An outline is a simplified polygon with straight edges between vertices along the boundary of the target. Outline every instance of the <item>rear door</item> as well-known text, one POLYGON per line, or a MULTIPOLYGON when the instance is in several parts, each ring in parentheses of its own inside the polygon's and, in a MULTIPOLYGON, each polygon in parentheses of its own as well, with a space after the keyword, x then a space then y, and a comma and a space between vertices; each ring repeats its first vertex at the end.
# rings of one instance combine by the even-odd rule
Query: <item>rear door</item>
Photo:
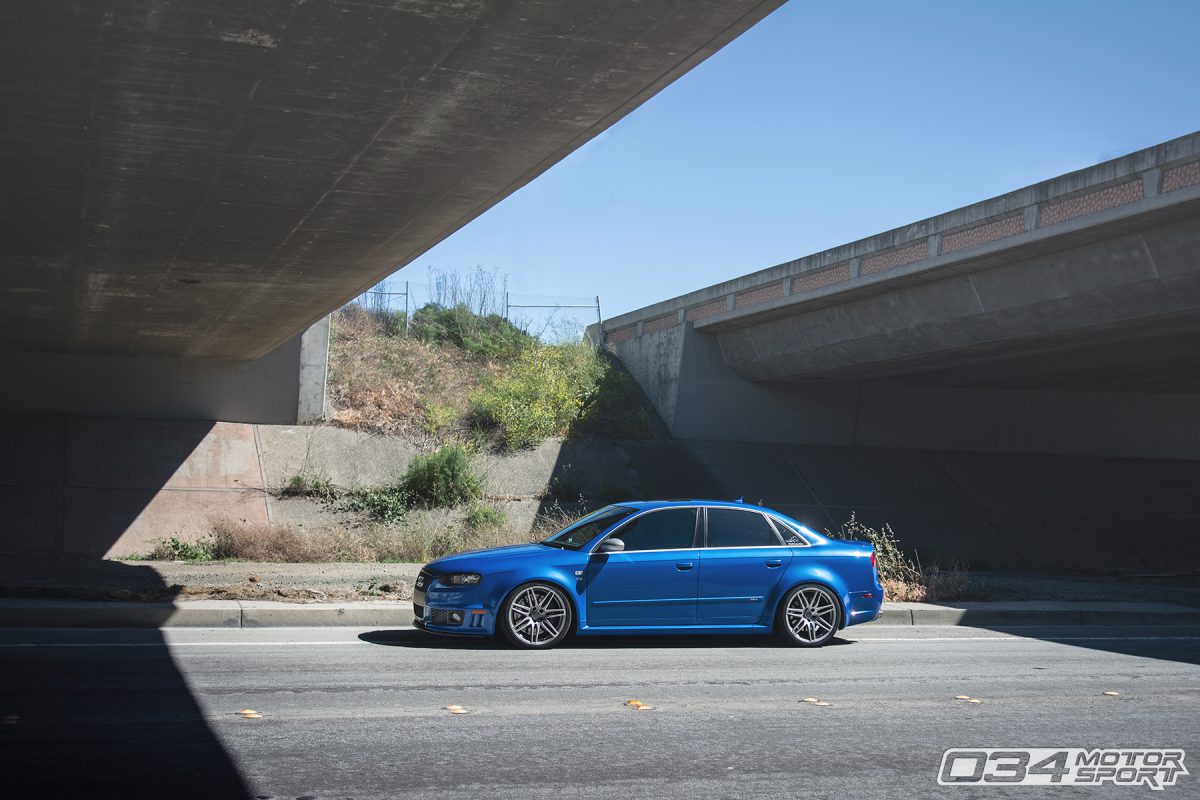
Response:
POLYGON ((705 544, 700 551, 697 616, 700 625, 754 624, 760 622, 766 610, 766 605, 792 558, 791 549, 784 544, 764 515, 755 510, 723 507, 710 507, 705 510, 707 534, 705 544))
POLYGON ((690 625, 695 623, 699 553, 696 540, 698 532, 698 509, 693 507, 672 507, 651 511, 634 518, 613 532, 608 538, 620 538, 625 544, 624 551, 611 553, 593 552, 588 559, 586 594, 587 626, 625 626, 690 625))

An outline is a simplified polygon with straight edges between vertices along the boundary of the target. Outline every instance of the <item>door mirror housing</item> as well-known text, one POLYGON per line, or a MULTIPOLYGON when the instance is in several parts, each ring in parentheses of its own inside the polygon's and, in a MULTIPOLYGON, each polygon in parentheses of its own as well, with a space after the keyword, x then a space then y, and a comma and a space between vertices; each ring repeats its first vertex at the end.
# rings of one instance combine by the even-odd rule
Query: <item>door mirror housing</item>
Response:
POLYGON ((618 552, 623 551, 625 547, 625 543, 619 538, 612 537, 604 540, 600 544, 597 551, 601 553, 618 552))

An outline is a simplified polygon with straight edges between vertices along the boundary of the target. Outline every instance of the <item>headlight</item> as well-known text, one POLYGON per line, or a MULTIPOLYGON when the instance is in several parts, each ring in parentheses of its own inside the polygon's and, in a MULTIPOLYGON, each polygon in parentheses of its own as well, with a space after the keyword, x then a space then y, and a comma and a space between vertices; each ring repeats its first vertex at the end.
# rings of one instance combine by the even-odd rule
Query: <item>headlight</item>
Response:
POLYGON ((452 586, 474 585, 480 583, 481 575, 477 573, 455 573, 442 576, 439 580, 442 584, 452 586))

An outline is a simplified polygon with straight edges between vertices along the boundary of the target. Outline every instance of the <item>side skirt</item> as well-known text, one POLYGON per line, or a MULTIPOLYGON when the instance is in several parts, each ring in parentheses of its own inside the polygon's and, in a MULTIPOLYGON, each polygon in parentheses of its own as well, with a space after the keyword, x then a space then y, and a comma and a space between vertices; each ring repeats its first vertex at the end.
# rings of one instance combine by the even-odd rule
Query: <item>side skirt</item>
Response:
POLYGON ((577 634, 582 636, 591 635, 651 635, 674 634, 731 634, 760 635, 770 633, 772 626, 755 624, 714 626, 706 625, 642 626, 583 626, 578 629, 577 634))

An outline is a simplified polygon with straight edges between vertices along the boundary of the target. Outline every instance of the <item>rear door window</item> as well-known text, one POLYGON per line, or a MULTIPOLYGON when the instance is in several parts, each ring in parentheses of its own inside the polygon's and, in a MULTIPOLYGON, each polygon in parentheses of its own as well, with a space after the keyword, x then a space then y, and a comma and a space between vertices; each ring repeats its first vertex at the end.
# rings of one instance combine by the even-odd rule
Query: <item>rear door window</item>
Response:
POLYGON ((707 513, 707 546, 711 548, 746 547, 778 546, 783 544, 766 518, 761 514, 754 511, 725 508, 708 508, 707 513))

